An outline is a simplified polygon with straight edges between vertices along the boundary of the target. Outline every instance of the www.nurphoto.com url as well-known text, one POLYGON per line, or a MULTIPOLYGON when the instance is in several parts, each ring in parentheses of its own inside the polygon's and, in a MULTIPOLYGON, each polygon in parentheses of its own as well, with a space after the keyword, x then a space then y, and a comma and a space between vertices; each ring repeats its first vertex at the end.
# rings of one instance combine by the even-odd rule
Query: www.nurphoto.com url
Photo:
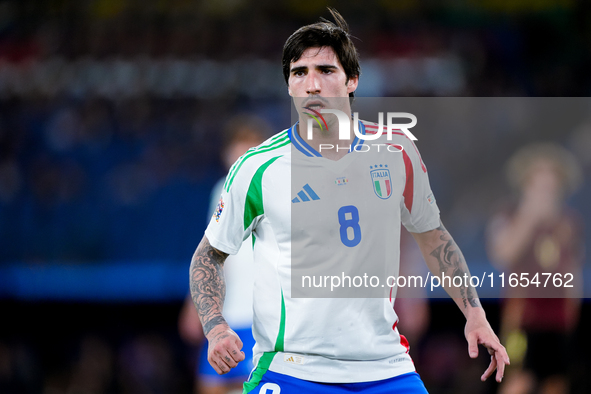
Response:
POLYGON ((431 292, 438 287, 450 287, 463 288, 472 287, 476 288, 483 287, 520 287, 525 288, 529 287, 548 288, 573 288, 573 273, 513 273, 509 274, 501 273, 485 272, 480 276, 471 276, 467 274, 460 276, 450 276, 443 273, 439 275, 433 275, 429 272, 426 276, 417 275, 399 276, 388 276, 383 283, 378 276, 370 276, 366 274, 354 276, 347 275, 343 272, 340 276, 336 275, 322 275, 302 276, 302 288, 330 288, 332 292, 335 288, 386 287, 430 288, 431 292))

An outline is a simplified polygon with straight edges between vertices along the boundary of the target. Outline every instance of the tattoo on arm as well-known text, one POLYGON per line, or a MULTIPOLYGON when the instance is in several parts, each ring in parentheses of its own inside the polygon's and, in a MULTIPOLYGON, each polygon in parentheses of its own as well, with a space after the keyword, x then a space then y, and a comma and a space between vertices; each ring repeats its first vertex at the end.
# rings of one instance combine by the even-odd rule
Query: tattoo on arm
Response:
POLYGON ((441 273, 445 273, 452 278, 458 276, 462 278, 462 284, 459 288, 460 293, 464 307, 467 308, 468 304, 473 307, 482 307, 475 290, 470 284, 469 280, 470 276, 466 261, 461 251, 442 223, 436 230, 440 232, 440 239, 442 243, 433 249, 430 255, 437 259, 441 273), (464 279, 466 274, 468 278, 467 286, 465 286, 464 279))
POLYGON ((222 316, 222 309, 225 296, 226 288, 223 272, 223 264, 228 255, 212 247, 206 237, 204 237, 193 257, 190 268, 190 287, 192 300, 196 308, 203 327, 204 334, 206 335, 218 324, 225 323, 225 319, 222 316))

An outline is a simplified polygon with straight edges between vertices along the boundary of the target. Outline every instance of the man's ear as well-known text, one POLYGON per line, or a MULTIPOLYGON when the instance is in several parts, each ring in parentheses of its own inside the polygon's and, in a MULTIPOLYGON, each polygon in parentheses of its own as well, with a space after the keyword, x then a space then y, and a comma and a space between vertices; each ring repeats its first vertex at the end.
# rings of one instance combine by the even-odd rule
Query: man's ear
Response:
POLYGON ((293 97, 290 86, 289 85, 287 86, 288 90, 288 94, 293 97))
POLYGON ((359 76, 350 77, 347 83, 347 93, 349 93, 354 92, 357 88, 359 80, 359 76))

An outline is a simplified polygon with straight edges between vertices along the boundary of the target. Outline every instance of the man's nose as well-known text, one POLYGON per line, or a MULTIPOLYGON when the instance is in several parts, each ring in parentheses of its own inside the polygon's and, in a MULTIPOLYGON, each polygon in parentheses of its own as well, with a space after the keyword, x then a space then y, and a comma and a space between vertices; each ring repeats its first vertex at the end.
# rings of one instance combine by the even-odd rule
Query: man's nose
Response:
POLYGON ((310 73, 307 75, 306 84, 306 93, 309 94, 319 94, 321 91, 320 82, 319 78, 314 74, 316 73, 310 73))

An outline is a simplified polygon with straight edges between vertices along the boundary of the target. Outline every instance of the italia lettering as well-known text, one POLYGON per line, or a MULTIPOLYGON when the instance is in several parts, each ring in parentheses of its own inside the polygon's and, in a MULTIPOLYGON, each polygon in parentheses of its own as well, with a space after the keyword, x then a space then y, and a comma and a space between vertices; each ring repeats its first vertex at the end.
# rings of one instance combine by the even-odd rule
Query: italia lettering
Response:
POLYGON ((377 172, 372 172, 372 177, 375 178, 388 177, 388 172, 386 171, 375 171, 377 172))

